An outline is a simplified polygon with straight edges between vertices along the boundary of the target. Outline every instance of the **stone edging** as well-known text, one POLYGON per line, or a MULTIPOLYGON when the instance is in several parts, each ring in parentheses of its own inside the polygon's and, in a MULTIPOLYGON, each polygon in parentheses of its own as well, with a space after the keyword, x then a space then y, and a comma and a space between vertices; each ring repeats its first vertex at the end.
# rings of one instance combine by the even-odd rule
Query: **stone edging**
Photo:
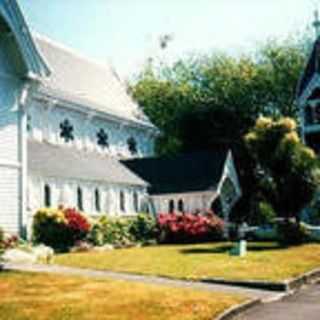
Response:
POLYGON ((251 300, 250 300, 241 304, 231 307, 222 313, 221 315, 214 319, 215 320, 230 320, 234 318, 236 316, 256 306, 261 304, 262 303, 260 299, 253 299, 251 300))
POLYGON ((289 292, 294 291, 300 289, 303 285, 308 284, 320 278, 320 267, 295 278, 290 279, 285 281, 274 282, 254 280, 249 280, 245 281, 239 280, 240 281, 234 280, 227 280, 219 278, 210 278, 201 280, 201 282, 216 284, 220 284, 234 286, 244 287, 248 288, 268 290, 272 291, 285 292, 289 292))

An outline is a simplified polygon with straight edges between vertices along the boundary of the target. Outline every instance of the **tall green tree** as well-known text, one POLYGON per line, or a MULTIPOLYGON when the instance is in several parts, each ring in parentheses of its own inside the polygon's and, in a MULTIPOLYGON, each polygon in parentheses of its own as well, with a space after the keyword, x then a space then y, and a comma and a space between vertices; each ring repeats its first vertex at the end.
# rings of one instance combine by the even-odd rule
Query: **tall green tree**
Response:
POLYGON ((255 163, 248 151, 242 138, 255 123, 256 119, 261 115, 276 117, 286 116, 297 118, 297 107, 295 103, 295 90, 307 56, 305 46, 306 41, 298 39, 280 42, 272 41, 260 46, 254 54, 235 58, 222 53, 191 57, 179 61, 171 66, 163 64, 149 64, 139 76, 131 87, 133 95, 153 122, 160 129, 162 133, 157 142, 157 151, 160 156, 183 151, 193 151, 206 149, 231 148, 235 156, 243 192, 242 199, 236 208, 237 218, 241 218, 241 211, 246 218, 249 214, 254 218, 257 202, 261 198, 260 191, 257 187, 258 181, 253 173, 255 163))
POLYGON ((259 179, 260 185, 264 198, 268 200, 272 205, 276 213, 284 218, 299 218, 299 214, 304 207, 310 203, 314 196, 320 181, 320 173, 317 159, 314 151, 306 146, 301 142, 297 133, 297 126, 295 120, 288 118, 282 118, 276 121, 269 118, 260 117, 251 131, 245 137, 246 144, 256 161, 254 170, 259 179))

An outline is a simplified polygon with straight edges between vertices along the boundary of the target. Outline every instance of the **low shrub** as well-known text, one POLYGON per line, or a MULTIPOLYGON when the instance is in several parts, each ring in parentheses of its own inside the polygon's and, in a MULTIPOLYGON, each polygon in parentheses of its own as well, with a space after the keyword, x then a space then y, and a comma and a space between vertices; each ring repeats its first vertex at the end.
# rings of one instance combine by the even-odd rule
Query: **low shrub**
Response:
POLYGON ((60 208, 56 209, 41 209, 36 212, 33 221, 33 241, 37 243, 42 243, 59 251, 65 251, 74 245, 77 241, 84 240, 87 236, 91 228, 91 225, 87 217, 75 209, 69 208, 60 208))
POLYGON ((92 224, 91 230, 90 231, 87 237, 88 242, 95 246, 101 246, 105 244, 104 230, 103 226, 101 222, 97 220, 95 220, 92 224))
POLYGON ((149 214, 141 213, 131 220, 131 226, 130 224, 129 232, 132 236, 136 242, 144 243, 148 243, 150 241, 155 239, 156 238, 157 230, 157 222, 154 216, 153 216, 149 214))
POLYGON ((158 217, 157 222, 159 230, 159 241, 167 243, 184 243, 209 241, 221 239, 224 225, 224 221, 212 212, 199 212, 195 214, 189 213, 180 214, 176 213, 171 213, 159 214, 158 217))
POLYGON ((99 219, 100 226, 103 236, 103 240, 104 244, 110 244, 122 246, 132 244, 135 240, 134 236, 130 232, 131 223, 131 219, 127 218, 110 218, 105 216, 99 219))

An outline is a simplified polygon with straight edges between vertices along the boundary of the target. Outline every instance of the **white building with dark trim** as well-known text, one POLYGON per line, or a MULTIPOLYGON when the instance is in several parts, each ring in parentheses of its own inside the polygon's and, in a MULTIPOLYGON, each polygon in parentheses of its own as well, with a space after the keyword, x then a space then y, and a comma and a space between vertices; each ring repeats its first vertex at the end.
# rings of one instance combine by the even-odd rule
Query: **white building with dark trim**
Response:
POLYGON ((231 151, 215 150, 217 151, 209 151, 197 152, 168 157, 136 159, 122 161, 128 168, 144 180, 148 182, 150 187, 148 189, 150 202, 155 212, 195 212, 200 209, 203 210, 211 210, 228 222, 229 214, 233 207, 240 198, 242 194, 233 158, 231 151))
POLYGON ((24 231, 30 223, 32 215, 37 208, 44 206, 57 206, 62 204, 76 207, 95 216, 106 212, 116 215, 130 215, 139 211, 140 201, 147 195, 147 183, 138 177, 119 162, 119 159, 144 157, 153 155, 154 141, 158 131, 131 98, 111 67, 98 64, 49 39, 31 33, 16 0, 0 1, 0 226, 7 230, 15 233, 24 231))
MULTIPOLYGON (((159 132, 129 95, 112 67, 94 62, 66 47, 40 35, 31 33, 16 0, 0 0, 0 227, 10 232, 24 234, 31 224, 33 214, 41 207, 57 207, 61 205, 75 207, 93 216, 107 215, 122 216, 133 215, 142 210, 142 204, 150 204, 150 199, 157 211, 166 211, 182 202, 186 209, 202 209, 212 206, 221 193, 233 197, 227 201, 222 195, 222 205, 225 216, 241 194, 231 153, 225 154, 220 162, 216 162, 216 156, 211 155, 201 162, 192 162, 195 176, 200 175, 211 183, 203 185, 204 189, 188 190, 181 185, 181 189, 177 190, 178 182, 183 182, 183 172, 169 181, 172 185, 166 196, 161 192, 155 194, 152 190, 163 187, 161 176, 156 179, 150 179, 148 171, 142 173, 129 165, 131 159, 137 164, 140 159, 153 157, 154 153, 154 143, 159 132), (210 171, 201 170, 205 163, 210 163, 210 171), (231 191, 224 193, 225 188, 231 185, 231 191)), ((140 161, 139 167, 143 169, 147 162, 140 161)), ((180 159, 181 164, 186 160, 180 159)))

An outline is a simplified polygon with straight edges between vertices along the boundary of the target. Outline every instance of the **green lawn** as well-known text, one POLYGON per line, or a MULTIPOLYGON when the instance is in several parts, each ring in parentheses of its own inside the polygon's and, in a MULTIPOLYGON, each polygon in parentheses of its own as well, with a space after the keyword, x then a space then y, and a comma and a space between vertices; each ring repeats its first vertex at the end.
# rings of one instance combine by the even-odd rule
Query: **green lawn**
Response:
POLYGON ((88 253, 66 254, 60 255, 55 258, 55 263, 69 266, 136 273, 142 274, 166 276, 175 278, 192 279, 198 279, 214 277, 237 280, 253 279, 275 281, 284 280, 297 276, 320 266, 320 244, 310 244, 288 248, 282 248, 274 243, 255 243, 249 244, 249 253, 247 257, 243 258, 229 256, 230 243, 221 243, 219 244, 179 245, 171 245, 115 250, 103 253, 88 253))
POLYGON ((186 289, 170 288, 134 283, 106 280, 96 280, 79 277, 72 277, 43 274, 37 274, 0 272, 0 320, 7 320, 105 320, 130 320, 134 319, 145 320, 211 320, 228 308, 234 305, 245 301, 244 297, 186 289))

